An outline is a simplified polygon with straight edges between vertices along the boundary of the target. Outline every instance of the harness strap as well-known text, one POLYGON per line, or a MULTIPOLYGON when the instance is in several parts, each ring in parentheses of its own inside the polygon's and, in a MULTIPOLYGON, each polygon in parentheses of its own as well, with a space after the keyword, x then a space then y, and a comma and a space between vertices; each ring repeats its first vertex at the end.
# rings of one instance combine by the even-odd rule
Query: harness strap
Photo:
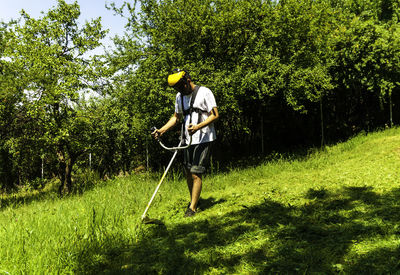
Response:
MULTIPOLYGON (((188 115, 190 116, 189 119, 189 124, 193 123, 192 122, 192 113, 195 112, 198 114, 198 120, 197 124, 201 123, 201 118, 202 120, 201 114, 206 113, 208 112, 203 110, 202 109, 193 107, 198 91, 200 87, 196 85, 192 93, 190 103, 189 108, 185 110, 184 107, 183 99, 183 95, 181 92, 181 103, 183 116, 184 118, 188 115)), ((184 130, 184 125, 185 121, 183 118, 182 127, 182 139, 186 138, 185 137, 184 130)))
POLYGON ((198 91, 200 87, 196 85, 192 93, 189 108, 185 110, 184 107, 183 100, 183 96, 181 92, 181 98, 182 112, 184 117, 187 117, 185 116, 190 115, 189 122, 190 125, 192 122, 192 113, 195 112, 198 114, 198 125, 201 121, 201 114, 203 113, 207 113, 207 111, 201 110, 203 109, 193 107, 198 91))

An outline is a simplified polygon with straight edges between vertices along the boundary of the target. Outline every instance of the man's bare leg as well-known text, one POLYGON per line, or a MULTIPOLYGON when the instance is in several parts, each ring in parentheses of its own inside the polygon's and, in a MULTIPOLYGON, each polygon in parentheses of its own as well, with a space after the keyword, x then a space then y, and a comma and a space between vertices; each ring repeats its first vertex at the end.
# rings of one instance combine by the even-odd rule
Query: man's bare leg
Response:
POLYGON ((190 202, 192 199, 192 195, 193 183, 192 174, 186 169, 185 168, 186 172, 186 176, 187 184, 189 190, 190 196, 190 202))
POLYGON ((194 211, 198 210, 197 209, 197 206, 200 196, 202 188, 202 177, 203 176, 192 173, 191 175, 192 183, 192 187, 190 192, 191 198, 191 203, 190 208, 194 211))

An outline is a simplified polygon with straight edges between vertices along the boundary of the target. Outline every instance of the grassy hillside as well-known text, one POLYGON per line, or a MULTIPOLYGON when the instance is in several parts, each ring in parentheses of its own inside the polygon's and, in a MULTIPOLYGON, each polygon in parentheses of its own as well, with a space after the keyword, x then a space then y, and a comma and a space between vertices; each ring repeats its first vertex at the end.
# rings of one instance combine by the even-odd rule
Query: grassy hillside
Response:
MULTIPOLYGON (((257 167, 232 171, 205 177, 201 203, 201 211, 193 218, 182 218, 189 199, 185 181, 171 175, 162 187, 149 213, 149 217, 161 219, 164 224, 152 225, 141 225, 140 217, 158 181, 158 176, 144 175, 121 178, 101 184, 82 195, 61 199, 56 198, 36 200, 28 203, 3 207, 0 211, 0 274, 109 273, 146 274, 153 273, 170 274, 283 273, 391 273, 400 270, 400 129, 392 129, 387 131, 356 137, 347 142, 328 147, 324 151, 311 153, 306 157, 287 159, 278 159, 257 167)), ((3 196, 2 202, 10 199, 3 196)))

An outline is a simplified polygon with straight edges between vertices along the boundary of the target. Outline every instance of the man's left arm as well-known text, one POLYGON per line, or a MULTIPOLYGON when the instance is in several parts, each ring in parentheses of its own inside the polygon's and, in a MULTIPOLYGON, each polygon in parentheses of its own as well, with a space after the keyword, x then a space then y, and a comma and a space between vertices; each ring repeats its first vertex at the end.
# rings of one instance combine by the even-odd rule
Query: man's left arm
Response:
POLYGON ((189 134, 192 135, 197 131, 202 128, 216 121, 219 117, 219 115, 217 107, 213 107, 207 119, 196 125, 190 125, 188 128, 189 134))

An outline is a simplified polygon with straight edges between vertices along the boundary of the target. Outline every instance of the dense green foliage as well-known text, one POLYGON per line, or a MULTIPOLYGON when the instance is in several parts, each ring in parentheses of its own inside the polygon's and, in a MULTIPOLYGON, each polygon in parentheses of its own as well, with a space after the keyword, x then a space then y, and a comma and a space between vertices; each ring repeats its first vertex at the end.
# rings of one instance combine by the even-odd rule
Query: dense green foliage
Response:
MULTIPOLYGON (((175 92, 167 86, 166 77, 176 67, 189 69, 195 83, 209 87, 215 94, 220 113, 220 120, 217 125, 218 141, 214 155, 216 161, 225 163, 227 159, 268 153, 300 146, 318 146, 347 138, 361 131, 370 131, 399 123, 400 33, 398 0, 360 1, 355 0, 257 1, 241 0, 149 0, 127 1, 120 7, 112 3, 109 8, 128 19, 124 36, 115 38, 115 47, 102 58, 90 56, 90 51, 100 45, 105 34, 99 17, 81 26, 77 23, 80 13, 78 3, 67 4, 62 0, 57 5, 36 19, 23 12, 18 20, 0 24, 0 188, 6 189, 35 182, 34 187, 42 185, 42 181, 56 177, 60 179, 60 191, 72 191, 74 174, 77 179, 90 169, 101 178, 111 177, 123 172, 130 172, 148 161, 151 167, 158 168, 165 164, 168 154, 160 151, 158 145, 149 139, 148 130, 151 126, 162 126, 174 112, 175 92), (84 100, 82 94, 89 89, 102 95, 90 101, 84 100)), ((177 143, 177 135, 166 135, 166 143, 177 143)))
POLYGON ((36 193, 0 196, 0 273, 9 274, 242 274, 301 274, 308 273, 331 274, 392 274, 398 272, 399 264, 400 194, 398 185, 400 164, 400 128, 355 137, 344 143, 326 147, 323 151, 310 152, 307 156, 277 157, 272 161, 247 169, 234 169, 227 173, 216 173, 206 177, 200 207, 201 211, 192 218, 182 217, 189 198, 186 183, 171 173, 160 190, 149 212, 150 217, 160 219, 164 224, 142 225, 140 218, 159 178, 155 175, 144 174, 114 179, 98 185, 81 195, 58 199, 54 194, 36 193))
POLYGON ((18 183, 22 185, 33 177, 38 176, 38 170, 40 159, 56 160, 58 166, 52 172, 58 175, 62 184, 60 188, 70 192, 72 186, 71 175, 73 166, 77 159, 90 145, 91 123, 80 101, 79 92, 91 87, 98 79, 97 73, 99 65, 95 58, 87 58, 84 54, 100 45, 98 41, 105 36, 105 31, 101 30, 100 18, 86 23, 85 27, 79 27, 77 22, 80 12, 77 3, 69 5, 63 1, 59 1, 58 6, 50 10, 42 18, 34 19, 22 11, 21 19, 17 22, 11 22, 4 31, 5 43, 2 62, 5 73, 2 89, 4 96, 2 114, 9 122, 10 126, 3 130, 7 131, 4 147, 8 149, 5 163, 12 161, 13 168, 18 176, 18 183))
POLYGON ((216 96, 221 115, 219 126, 219 147, 224 156, 240 155, 272 150, 298 145, 312 145, 346 138, 362 130, 369 131, 378 127, 390 126, 400 119, 397 108, 391 108, 398 103, 399 47, 398 1, 342 1, 199 1, 140 1, 141 12, 137 15, 135 6, 129 5, 114 10, 124 13, 130 19, 126 37, 115 41, 118 48, 112 58, 112 65, 126 73, 119 76, 123 85, 116 90, 117 97, 127 99, 133 110, 139 110, 139 117, 147 127, 154 125, 161 126, 173 112, 174 92, 167 88, 165 79, 174 67, 189 69, 196 83, 210 87, 216 96), (232 147, 236 148, 235 152, 227 154, 232 147))

